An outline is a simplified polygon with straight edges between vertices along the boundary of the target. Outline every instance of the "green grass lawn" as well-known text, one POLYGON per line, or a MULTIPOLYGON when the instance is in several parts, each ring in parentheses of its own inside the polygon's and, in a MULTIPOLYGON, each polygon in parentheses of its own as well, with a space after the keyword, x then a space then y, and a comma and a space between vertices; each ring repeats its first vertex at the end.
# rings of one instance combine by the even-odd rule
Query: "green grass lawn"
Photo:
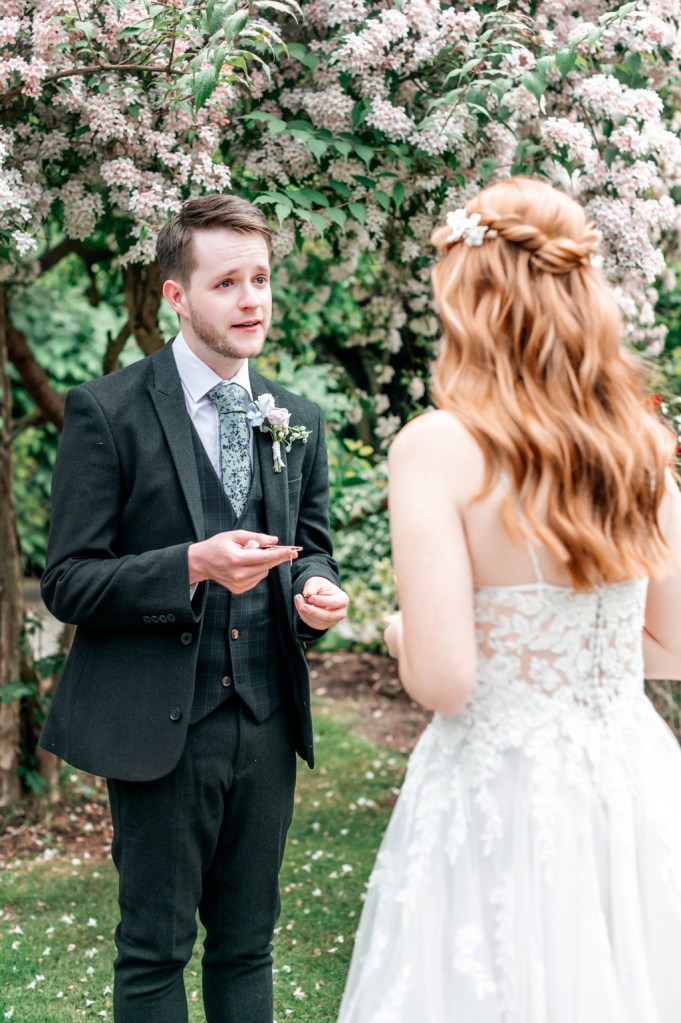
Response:
MULTIPOLYGON (((275 1017, 278 1023, 334 1023, 360 912, 362 894, 404 770, 404 757, 371 744, 358 732, 355 721, 330 701, 316 701, 317 768, 311 772, 302 764, 299 769, 296 810, 281 878, 282 910, 275 942, 275 1017)), ((116 921, 116 876, 112 865, 57 855, 47 861, 24 861, 6 871, 0 880, 0 1023, 72 1023, 74 1019, 112 1020, 112 962, 114 955, 113 933, 116 921)), ((200 990, 200 941, 186 975, 191 1023, 203 1023, 200 990)))

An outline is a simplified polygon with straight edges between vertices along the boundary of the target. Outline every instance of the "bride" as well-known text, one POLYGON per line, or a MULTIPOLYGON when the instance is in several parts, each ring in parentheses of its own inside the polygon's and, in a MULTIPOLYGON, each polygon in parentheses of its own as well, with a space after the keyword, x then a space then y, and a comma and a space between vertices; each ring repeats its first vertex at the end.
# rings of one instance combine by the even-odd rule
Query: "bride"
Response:
POLYGON ((620 321, 613 294, 591 262, 599 238, 578 204, 540 181, 514 178, 486 189, 433 234, 441 255, 432 279, 445 336, 435 370, 433 394, 437 408, 403 428, 390 451, 390 514, 401 613, 391 619, 385 636, 407 692, 436 714, 416 748, 372 874, 338 1023, 680 1023, 681 1011, 681 749, 644 694, 643 678, 681 679, 681 500, 672 472, 676 438, 655 419, 631 355, 620 344, 620 321))

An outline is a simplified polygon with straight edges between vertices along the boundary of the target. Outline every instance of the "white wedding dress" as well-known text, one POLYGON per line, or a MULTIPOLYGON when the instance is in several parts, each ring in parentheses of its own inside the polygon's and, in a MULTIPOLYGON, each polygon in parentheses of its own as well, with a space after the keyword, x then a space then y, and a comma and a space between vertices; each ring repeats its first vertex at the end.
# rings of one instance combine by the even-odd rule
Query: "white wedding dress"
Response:
POLYGON ((584 592, 543 583, 534 550, 530 547, 537 583, 475 588, 478 672, 471 700, 457 717, 434 716, 414 751, 370 881, 338 1023, 681 1023, 681 747, 644 694, 642 639, 647 580, 637 579, 584 592))

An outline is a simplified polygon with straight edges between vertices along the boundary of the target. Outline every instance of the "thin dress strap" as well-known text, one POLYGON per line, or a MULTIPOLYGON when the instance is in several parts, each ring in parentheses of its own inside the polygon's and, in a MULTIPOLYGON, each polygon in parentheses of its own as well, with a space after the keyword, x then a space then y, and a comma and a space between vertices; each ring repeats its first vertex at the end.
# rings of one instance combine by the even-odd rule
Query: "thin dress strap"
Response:
MULTIPOLYGON (((545 582, 535 547, 529 539, 526 539, 526 545, 535 576, 535 581, 540 585, 544 586, 545 582)), ((518 516, 521 522, 526 523, 526 518, 518 501, 517 512, 518 516)), ((508 486, 510 482, 507 474, 502 470, 500 476, 503 483, 508 486)))
POLYGON ((545 581, 541 570, 537 553, 535 548, 531 541, 525 540, 537 583, 544 585, 545 581))

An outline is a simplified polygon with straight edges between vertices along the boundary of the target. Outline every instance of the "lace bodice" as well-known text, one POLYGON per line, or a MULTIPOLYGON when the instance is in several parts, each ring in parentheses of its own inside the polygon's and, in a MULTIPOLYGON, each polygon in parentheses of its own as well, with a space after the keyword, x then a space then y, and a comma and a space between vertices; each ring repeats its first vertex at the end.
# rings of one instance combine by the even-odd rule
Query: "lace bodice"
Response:
POLYGON ((647 579, 642 578, 602 587, 586 592, 540 582, 519 586, 478 586, 475 593, 475 613, 478 660, 477 690, 518 682, 535 687, 547 696, 566 689, 570 699, 584 705, 599 705, 617 695, 642 691, 643 679, 642 636, 647 586, 647 579))

